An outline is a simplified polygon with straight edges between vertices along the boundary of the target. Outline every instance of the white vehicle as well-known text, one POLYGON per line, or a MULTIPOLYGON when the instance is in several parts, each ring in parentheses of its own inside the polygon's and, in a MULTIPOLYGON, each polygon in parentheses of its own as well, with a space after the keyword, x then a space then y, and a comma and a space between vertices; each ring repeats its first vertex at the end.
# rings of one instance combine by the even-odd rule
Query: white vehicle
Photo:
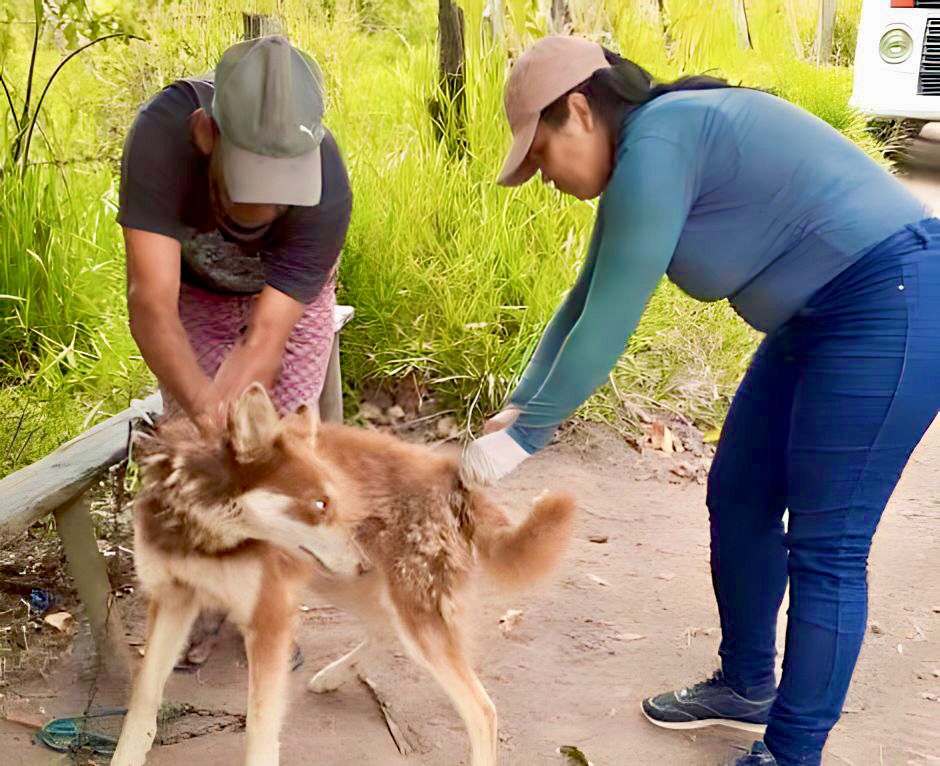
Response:
POLYGON ((854 86, 850 104, 869 116, 880 119, 928 121, 940 120, 940 0, 863 0, 854 66, 854 86))

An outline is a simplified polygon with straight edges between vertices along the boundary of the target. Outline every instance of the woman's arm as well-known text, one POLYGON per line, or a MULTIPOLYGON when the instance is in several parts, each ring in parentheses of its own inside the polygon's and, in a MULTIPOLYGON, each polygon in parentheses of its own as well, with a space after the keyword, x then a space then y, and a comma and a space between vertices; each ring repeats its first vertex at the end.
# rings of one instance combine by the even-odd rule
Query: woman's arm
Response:
POLYGON ((543 385, 551 369, 566 338, 583 310, 595 263, 601 231, 599 220, 595 224, 587 254, 576 283, 556 311, 546 328, 531 359, 528 363, 520 381, 510 398, 510 405, 521 409, 536 393, 543 385))
POLYGON ((541 385, 521 407, 519 416, 507 429, 488 434, 474 441, 464 452, 461 471, 464 481, 471 485, 493 483, 513 470, 529 455, 547 445, 558 425, 581 405, 607 378, 639 321, 646 304, 669 265, 697 192, 695 168, 680 146, 661 138, 642 138, 621 150, 613 176, 598 211, 597 231, 585 265, 594 264, 581 275, 586 281, 586 294, 581 311, 564 338, 541 385))
POLYGON ((600 234, 592 243, 595 248, 593 268, 586 276, 586 295, 581 313, 567 334, 540 388, 526 402, 517 421, 508 430, 509 435, 530 454, 545 445, 560 422, 576 410, 607 377, 636 327, 650 297, 668 267, 695 197, 694 169, 681 146, 659 138, 644 138, 627 147, 620 158, 597 215, 600 234))

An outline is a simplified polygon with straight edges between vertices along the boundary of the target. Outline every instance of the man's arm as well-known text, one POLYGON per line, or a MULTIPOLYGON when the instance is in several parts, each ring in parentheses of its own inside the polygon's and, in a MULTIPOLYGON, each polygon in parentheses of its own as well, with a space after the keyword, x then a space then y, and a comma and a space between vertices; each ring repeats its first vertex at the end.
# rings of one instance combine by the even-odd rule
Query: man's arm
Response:
POLYGON ((286 343, 293 329, 305 310, 306 306, 273 287, 267 285, 260 294, 252 310, 246 332, 220 366, 210 387, 205 405, 206 409, 217 408, 237 398, 252 383, 258 381, 271 390, 279 373, 286 343))
POLYGON ((180 243, 173 238, 144 230, 125 227, 124 234, 127 253, 127 299, 131 332, 149 368, 191 417, 195 417, 211 381, 201 370, 184 328, 180 320, 178 306, 180 282, 180 243))

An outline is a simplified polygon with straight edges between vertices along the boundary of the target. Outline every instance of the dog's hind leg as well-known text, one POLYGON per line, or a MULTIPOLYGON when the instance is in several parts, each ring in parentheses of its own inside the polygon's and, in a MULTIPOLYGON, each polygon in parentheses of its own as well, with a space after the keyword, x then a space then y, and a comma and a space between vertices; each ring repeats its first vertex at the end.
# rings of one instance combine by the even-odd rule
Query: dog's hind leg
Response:
POLYGON ((279 734, 286 706, 289 665, 293 634, 293 619, 296 606, 289 584, 272 576, 267 582, 263 580, 258 602, 251 620, 244 630, 249 666, 249 690, 247 724, 248 745, 245 763, 249 766, 277 766, 279 759, 279 734))
POLYGON ((324 667, 311 678, 307 685, 309 691, 320 694, 337 690, 346 682, 355 678, 357 669, 370 645, 370 639, 367 638, 345 655, 324 667))
POLYGON ((156 720, 166 680, 181 653, 198 610, 194 594, 188 589, 176 588, 162 592, 151 602, 144 659, 134 685, 131 700, 116 750, 111 761, 112 766, 143 766, 156 734, 156 720))
POLYGON ((431 674, 445 690, 466 725, 471 745, 471 766, 497 766, 497 716, 495 707, 468 661, 457 629, 439 616, 427 622, 400 622, 396 626, 402 643, 415 660, 428 669, 431 674))

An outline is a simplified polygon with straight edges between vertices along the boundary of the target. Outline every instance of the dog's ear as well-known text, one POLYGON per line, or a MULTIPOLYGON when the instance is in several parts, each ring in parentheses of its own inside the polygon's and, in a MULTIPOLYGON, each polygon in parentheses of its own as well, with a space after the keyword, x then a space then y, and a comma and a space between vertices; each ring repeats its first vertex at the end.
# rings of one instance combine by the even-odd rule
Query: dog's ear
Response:
POLYGON ((230 407, 228 415, 228 435, 236 457, 239 462, 250 462, 272 447, 279 431, 280 418, 265 388, 259 383, 255 382, 249 386, 237 401, 230 407))
POLYGON ((311 400, 302 404, 297 410, 297 414, 304 418, 305 424, 308 429, 311 440, 315 441, 318 433, 320 421, 319 404, 315 400, 311 400))

